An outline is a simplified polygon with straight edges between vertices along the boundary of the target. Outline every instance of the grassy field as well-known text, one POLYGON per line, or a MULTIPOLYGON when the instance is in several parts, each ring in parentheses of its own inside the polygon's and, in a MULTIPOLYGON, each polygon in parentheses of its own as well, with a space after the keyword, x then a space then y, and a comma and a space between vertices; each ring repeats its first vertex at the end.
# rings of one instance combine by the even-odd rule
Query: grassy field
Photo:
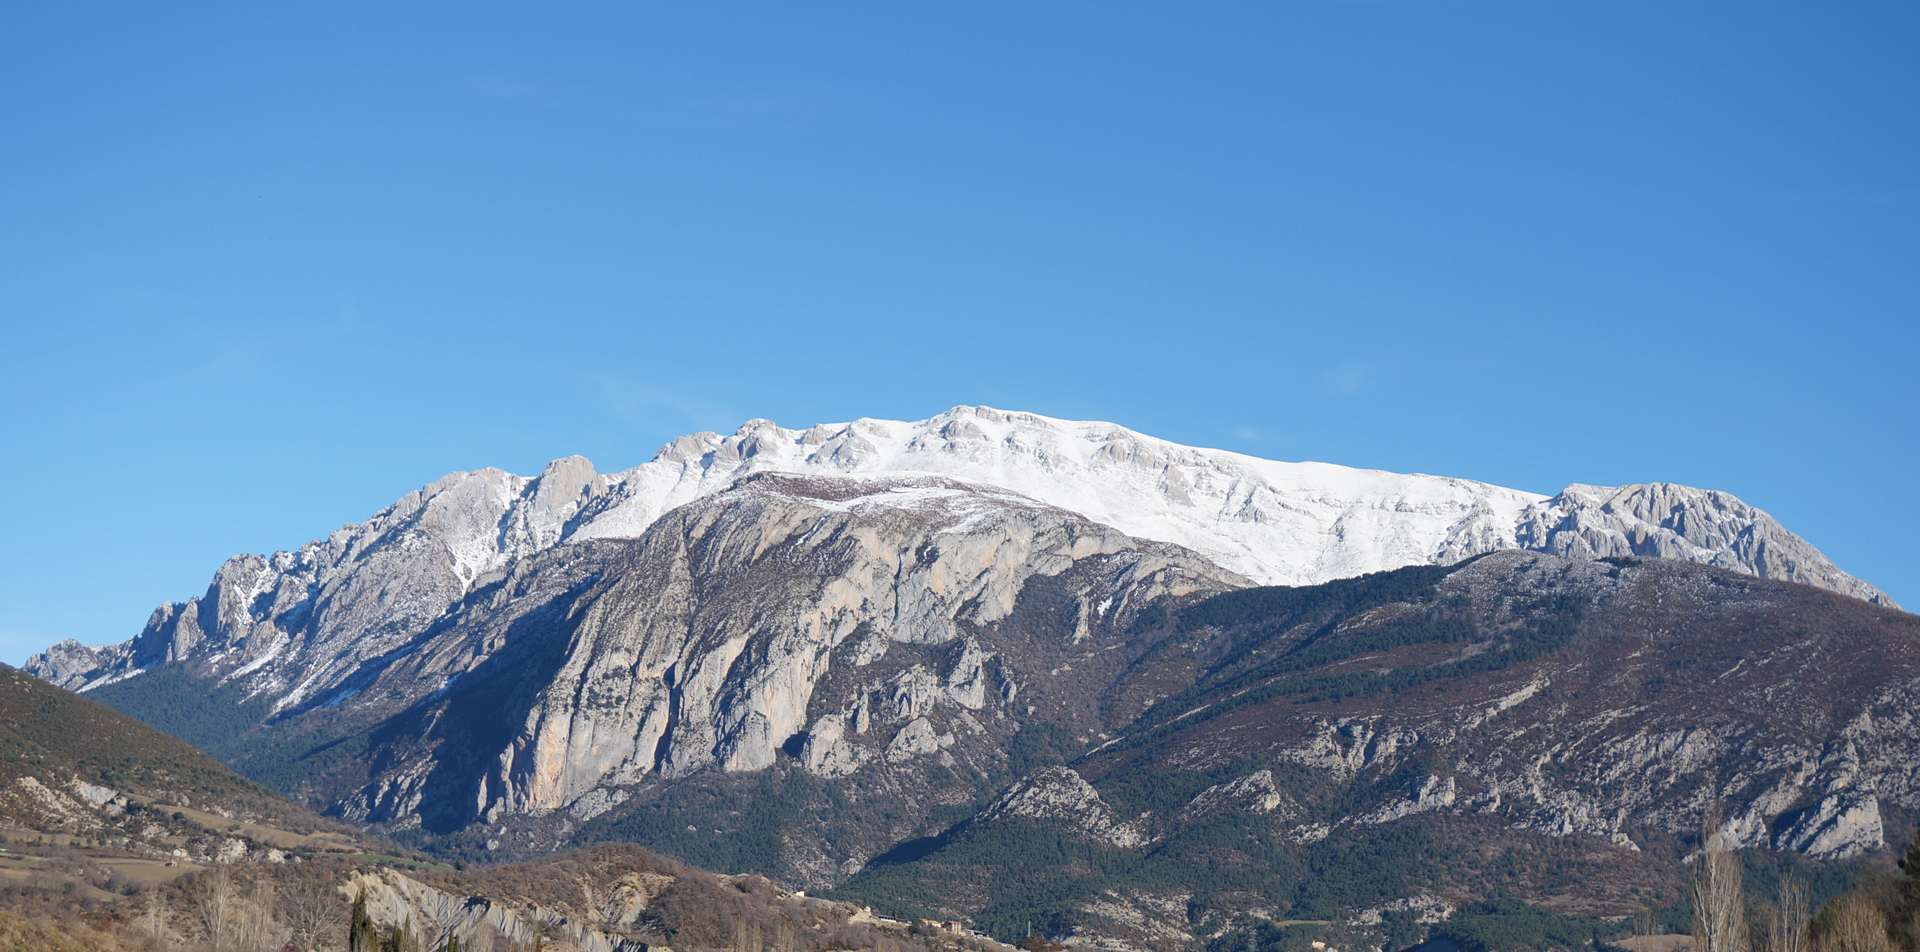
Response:
POLYGON ((145 886, 168 882, 180 876, 202 869, 201 865, 180 861, 173 862, 140 858, 104 858, 93 861, 97 865, 117 871, 129 879, 145 886))

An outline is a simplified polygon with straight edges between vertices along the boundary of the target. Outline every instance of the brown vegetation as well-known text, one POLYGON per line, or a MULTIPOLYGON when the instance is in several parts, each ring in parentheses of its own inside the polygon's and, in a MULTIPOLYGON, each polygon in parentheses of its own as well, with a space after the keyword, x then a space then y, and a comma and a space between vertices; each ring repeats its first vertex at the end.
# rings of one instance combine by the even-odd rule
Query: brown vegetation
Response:
POLYGON ((1749 952, 1920 952, 1920 835, 1916 835, 1899 865, 1907 876, 1896 878, 1868 869, 1865 881, 1851 891, 1834 898, 1810 918, 1807 914, 1807 885, 1794 877, 1784 877, 1773 902, 1755 901, 1751 913, 1762 926, 1743 949, 1749 952))
MULTIPOLYGON (((453 936, 435 921, 369 921, 358 943, 368 952, 570 952, 577 947, 567 923, 582 923, 615 939, 691 952, 932 952, 1004 948, 967 935, 873 918, 862 907, 791 893, 762 876, 718 876, 665 860, 637 847, 608 845, 531 863, 413 873, 418 882, 457 897, 472 897, 509 910, 536 926, 537 934, 517 945, 484 928, 453 936), (646 908, 626 923, 605 920, 609 900, 638 895, 646 908)), ((349 952, 350 897, 341 888, 371 868, 339 857, 322 857, 293 864, 248 863, 193 871, 168 883, 126 883, 127 895, 93 899, 72 888, 1 889, 0 950, 72 952, 349 952)))

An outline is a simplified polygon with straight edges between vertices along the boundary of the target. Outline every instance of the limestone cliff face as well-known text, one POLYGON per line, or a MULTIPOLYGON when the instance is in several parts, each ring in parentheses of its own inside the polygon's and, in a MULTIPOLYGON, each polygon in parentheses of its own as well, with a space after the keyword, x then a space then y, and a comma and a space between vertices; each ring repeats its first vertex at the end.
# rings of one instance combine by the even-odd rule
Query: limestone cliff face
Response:
MULTIPOLYGON (((438 791, 449 791, 487 821, 566 809, 587 818, 624 799, 623 789, 654 777, 675 778, 710 769, 739 773, 767 768, 784 747, 822 778, 946 756, 959 740, 988 733, 980 718, 999 719, 1002 735, 1018 729, 1002 712, 1035 674, 1005 660, 996 627, 1014 613, 1035 579, 1072 578, 1065 593, 1085 619, 1125 620, 1154 598, 1239 587, 1246 581, 1176 546, 1146 542, 1017 495, 936 477, 836 479, 767 475, 673 511, 636 540, 592 560, 592 581, 545 635, 556 660, 525 688, 528 700, 495 708, 518 728, 494 748, 461 716, 425 725, 428 743, 390 748, 381 772, 351 802, 350 813, 385 822, 399 821, 438 791), (906 664, 888 657, 908 645, 923 659, 906 664)), ((438 633, 368 686, 369 695, 421 697, 416 713, 511 696, 498 675, 460 678, 512 639, 486 636, 477 620, 438 633), (452 677, 442 699, 425 690, 452 677)), ((1050 634, 1064 643, 1088 639, 1085 622, 1050 634)))
POLYGON ((1145 846, 1151 839, 1143 832, 1144 822, 1121 822, 1113 810, 1077 772, 1065 767, 1048 767, 1016 782, 974 821, 983 824, 1015 819, 1064 827, 1101 843, 1120 848, 1145 846))
POLYGON ((452 894, 389 869, 355 873, 336 890, 347 899, 365 896, 368 914, 378 928, 408 927, 431 948, 443 948, 450 939, 458 939, 464 948, 491 950, 543 946, 587 952, 644 952, 657 946, 621 933, 632 929, 656 896, 673 883, 673 877, 654 872, 606 871, 598 878, 584 878, 576 885, 587 909, 552 908, 533 902, 506 902, 482 896, 452 894))

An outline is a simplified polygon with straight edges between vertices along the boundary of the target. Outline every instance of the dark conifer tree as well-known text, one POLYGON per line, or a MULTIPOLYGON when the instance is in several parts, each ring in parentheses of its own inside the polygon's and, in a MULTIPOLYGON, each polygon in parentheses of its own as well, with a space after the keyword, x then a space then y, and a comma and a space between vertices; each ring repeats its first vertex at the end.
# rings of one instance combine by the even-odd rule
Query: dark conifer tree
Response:
POLYGON ((348 952, 378 952, 379 941, 377 931, 367 912, 365 891, 363 887, 358 893, 351 909, 348 931, 348 952))

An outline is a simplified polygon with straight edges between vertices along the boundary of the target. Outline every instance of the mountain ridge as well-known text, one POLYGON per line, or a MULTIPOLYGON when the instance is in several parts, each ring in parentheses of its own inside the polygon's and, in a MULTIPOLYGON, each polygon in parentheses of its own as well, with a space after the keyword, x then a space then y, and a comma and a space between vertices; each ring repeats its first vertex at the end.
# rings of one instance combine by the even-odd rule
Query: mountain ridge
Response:
POLYGON ((236 556, 220 567, 204 595, 159 606, 139 635, 124 643, 88 647, 70 639, 30 657, 26 669, 61 686, 83 690, 161 663, 185 659, 208 643, 244 651, 249 663, 268 664, 280 650, 324 647, 334 663, 275 690, 279 708, 294 706, 336 682, 343 667, 391 649, 517 561, 564 543, 636 538, 667 511, 761 472, 843 476, 926 473, 1016 492, 1143 538, 1180 544, 1260 584, 1308 584, 1414 564, 1439 564, 1502 548, 1522 548, 1578 557, 1649 556, 1707 563, 1764 577, 1806 582, 1878 604, 1894 605, 1884 593, 1842 571, 1770 517, 1729 494, 1667 484, 1599 487, 1576 484, 1551 497, 1468 480, 1278 461, 1173 444, 1108 423, 1067 421, 982 407, 960 407, 914 423, 868 419, 792 430, 752 419, 731 436, 699 432, 669 442, 649 462, 617 474, 599 475, 582 456, 554 460, 535 478, 489 469, 450 474, 402 498, 364 523, 348 525, 294 551, 236 556))
POLYGON ((1724 807, 1716 834, 1760 863, 1817 870, 1885 859, 1920 818, 1920 723, 1912 714, 1920 686, 1920 618, 1809 587, 1741 576, 1711 566, 1633 557, 1593 561, 1508 550, 1447 567, 1413 567, 1304 589, 1254 588, 1183 601, 1156 620, 1156 645, 1109 687, 1113 737, 1024 775, 961 822, 897 855, 869 863, 834 893, 960 914, 1013 930, 1027 918, 1161 948, 1281 920, 1338 918, 1419 907, 1445 915, 1492 896, 1514 896, 1563 914, 1606 918, 1679 902, 1702 817, 1724 807))

